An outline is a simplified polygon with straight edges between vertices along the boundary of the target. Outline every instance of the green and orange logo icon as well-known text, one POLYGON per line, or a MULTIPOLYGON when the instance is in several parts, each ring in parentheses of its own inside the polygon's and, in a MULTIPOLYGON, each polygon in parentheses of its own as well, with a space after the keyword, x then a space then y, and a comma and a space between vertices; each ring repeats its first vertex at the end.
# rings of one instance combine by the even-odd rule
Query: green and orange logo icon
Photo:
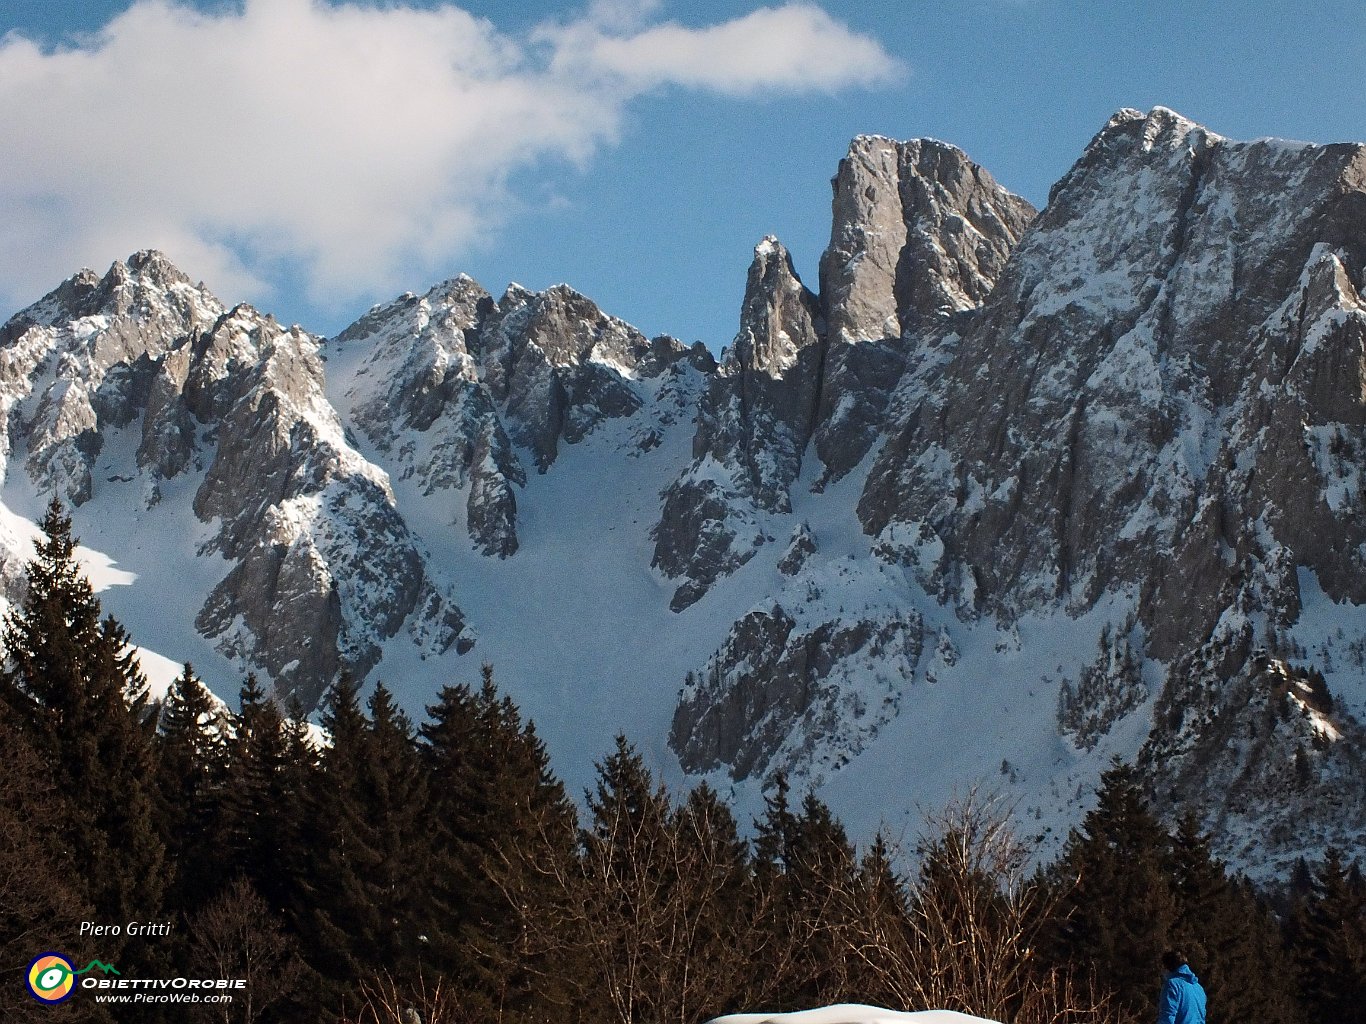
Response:
POLYGON ((62 954, 53 952, 39 954, 30 964, 26 976, 26 984, 32 996, 41 1003, 54 1004, 67 1000, 74 992, 76 971, 71 960, 62 954))

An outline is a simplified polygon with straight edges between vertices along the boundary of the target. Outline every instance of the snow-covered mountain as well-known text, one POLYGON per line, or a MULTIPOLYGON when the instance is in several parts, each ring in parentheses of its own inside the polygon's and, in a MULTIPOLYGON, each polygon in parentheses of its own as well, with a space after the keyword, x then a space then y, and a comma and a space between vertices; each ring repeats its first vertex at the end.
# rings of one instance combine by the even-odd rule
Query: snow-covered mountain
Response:
POLYGON ((23 527, 53 491, 72 503, 82 540, 113 563, 104 600, 148 649, 195 666, 229 694, 249 667, 311 704, 339 671, 388 682, 417 713, 445 681, 472 678, 484 660, 536 721, 570 786, 582 785, 617 730, 626 730, 673 782, 704 774, 750 809, 777 768, 817 787, 856 832, 915 830, 921 811, 978 782, 1018 793, 1024 824, 1048 849, 1078 816, 1109 757, 1138 758, 1160 807, 1196 806, 1239 864, 1272 873, 1300 854, 1366 838, 1366 503, 1360 471, 1366 448, 1366 147, 1227 141, 1163 108, 1116 113, 1037 213, 952 145, 858 137, 834 177, 832 237, 813 292, 775 237, 756 246, 735 340, 718 358, 668 337, 648 338, 566 286, 494 296, 465 276, 378 306, 329 341, 243 306, 229 308, 154 252, 74 277, 0 328, 0 453, 4 458, 0 577, 13 592, 30 534, 23 527))

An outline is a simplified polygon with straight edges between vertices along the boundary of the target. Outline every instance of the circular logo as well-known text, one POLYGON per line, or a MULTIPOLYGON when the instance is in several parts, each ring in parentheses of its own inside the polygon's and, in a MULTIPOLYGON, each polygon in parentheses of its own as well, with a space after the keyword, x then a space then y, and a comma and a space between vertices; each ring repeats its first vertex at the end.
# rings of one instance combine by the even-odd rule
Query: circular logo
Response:
POLYGON ((26 976, 26 984, 32 996, 42 1003, 53 1004, 65 1001, 73 994, 75 987, 75 969, 71 961, 64 955, 52 951, 38 955, 30 964, 26 976))

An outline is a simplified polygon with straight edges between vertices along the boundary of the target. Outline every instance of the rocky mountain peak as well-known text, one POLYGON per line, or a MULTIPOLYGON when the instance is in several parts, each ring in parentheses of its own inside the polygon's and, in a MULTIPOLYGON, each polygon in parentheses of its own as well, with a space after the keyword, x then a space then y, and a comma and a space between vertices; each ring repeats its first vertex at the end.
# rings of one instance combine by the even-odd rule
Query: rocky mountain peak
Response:
POLYGON ((1035 213, 1027 202, 1007 192, 957 148, 928 138, 901 143, 879 135, 855 138, 835 178, 831 243, 821 260, 819 298, 801 283, 786 249, 771 235, 757 244, 747 279, 738 332, 699 409, 693 464, 667 491, 656 537, 654 565, 671 577, 687 577, 674 596, 675 610, 696 601, 716 580, 745 564, 769 536, 757 524, 756 513, 786 513, 792 508, 791 488, 801 472, 804 454, 812 444, 825 470, 814 483, 817 490, 842 477, 862 461, 880 434, 889 397, 907 362, 905 333, 979 304, 989 294, 1014 245, 1035 213))
POLYGON ((128 273, 150 283, 155 282, 164 287, 169 287, 176 284, 191 284, 190 278, 186 275, 161 250, 150 249, 139 251, 131 255, 126 262, 125 266, 128 273))
POLYGON ((693 447, 694 463, 666 489, 661 517, 654 530, 654 565, 670 577, 683 579, 670 605, 677 612, 696 602, 716 580, 743 566, 766 540, 753 515, 754 510, 790 511, 790 491, 815 428, 826 344, 819 299, 803 285, 784 246, 771 234, 757 244, 748 274, 738 330, 699 404, 693 447))
POLYGON ((755 248, 747 279, 738 333, 723 362, 723 373, 759 373, 774 379, 782 378, 798 361, 802 350, 821 342, 824 326, 816 296, 803 285, 794 268, 790 254, 777 238, 771 235, 765 237, 755 248))
POLYGON ((1064 834, 1109 757, 1137 758, 1158 807, 1196 806, 1243 867, 1361 841, 1366 645, 1366 148, 1226 140, 1167 109, 1120 111, 1100 130, 1038 216, 955 147, 933 140, 855 139, 834 180, 832 233, 815 296, 773 236, 755 246, 736 335, 719 368, 704 349, 644 335, 568 286, 490 294, 465 275, 377 306, 327 344, 243 305, 228 310, 155 253, 136 254, 102 276, 85 270, 0 330, 0 457, 17 480, 4 497, 23 516, 52 491, 76 501, 81 531, 137 582, 109 591, 161 653, 221 656, 218 679, 252 666, 309 701, 339 672, 397 680, 419 708, 475 642, 547 727, 556 756, 572 760, 620 725, 671 743, 686 772, 729 771, 743 799, 758 799, 767 773, 784 767, 822 790, 857 829, 902 811, 907 778, 928 807, 965 778, 1009 777, 1041 845, 1064 834), (629 708, 618 721, 573 711, 629 708))
POLYGON ((821 297, 832 340, 842 342, 898 338, 916 317, 937 317, 978 306, 990 292, 1010 252, 1036 212, 1028 202, 1009 193, 959 148, 928 138, 899 142, 879 136, 856 137, 832 182, 834 192, 831 242, 820 262, 821 297))
POLYGON ((1157 105, 1146 113, 1136 108, 1121 108, 1112 115, 1093 139, 1090 145, 1119 133, 1126 132, 1136 125, 1141 126, 1141 132, 1150 146, 1160 138, 1176 139, 1195 131, 1220 139, 1203 126, 1168 107, 1157 105))
POLYGON ((196 285, 160 251, 144 250, 131 255, 127 261, 115 261, 107 272, 84 297, 83 308, 72 310, 78 315, 92 316, 97 315, 122 316, 136 311, 164 307, 191 315, 218 312, 222 305, 201 285, 196 285))
POLYGON ((1207 163, 1210 151, 1228 140, 1169 108, 1159 106, 1146 113, 1130 108, 1124 108, 1115 113, 1089 142, 1077 163, 1050 190, 1047 211, 1053 211, 1059 199, 1089 176, 1132 172, 1142 166, 1156 167, 1163 164, 1202 166, 1207 163))
POLYGON ((224 307, 203 284, 196 285, 160 251, 145 250, 134 254, 125 261, 115 261, 102 276, 87 268, 73 275, 42 299, 17 315, 7 327, 12 333, 21 325, 55 327, 86 318, 155 314, 185 321, 187 327, 207 325, 222 313, 224 307))
MULTIPOLYGON (((614 369, 624 377, 653 376, 662 368, 656 360, 655 346, 638 330, 624 321, 603 312, 595 302, 567 284, 559 283, 541 292, 531 292, 519 286, 511 286, 498 306, 509 329, 503 333, 511 339, 510 354, 532 345, 551 367, 567 368, 590 362, 614 369)), ((675 342, 680 354, 684 346, 675 342)))

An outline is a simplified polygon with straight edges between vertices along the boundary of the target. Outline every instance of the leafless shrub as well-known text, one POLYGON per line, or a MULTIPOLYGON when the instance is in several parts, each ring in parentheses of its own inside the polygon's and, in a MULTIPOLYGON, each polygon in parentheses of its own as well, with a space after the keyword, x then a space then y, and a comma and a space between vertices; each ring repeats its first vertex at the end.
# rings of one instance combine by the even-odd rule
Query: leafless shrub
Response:
POLYGON ((386 972, 363 983, 360 989, 361 1007, 354 1016, 344 1016, 338 1024, 473 1024, 473 1018, 464 1011, 452 992, 441 980, 430 982, 422 975, 402 983, 386 972))
POLYGON ((1117 1020, 1106 997, 1089 979, 1064 966, 1042 962, 1038 952, 1044 929, 1058 911, 1059 892, 1028 871, 1029 853, 1014 830, 1010 808, 998 799, 974 790, 928 818, 920 848, 920 868, 903 901, 895 896, 900 885, 886 867, 861 873, 859 887, 846 894, 850 901, 845 942, 881 990, 884 1000, 903 1007, 949 1009, 1016 1024, 1114 1024, 1117 1020))
POLYGON ((200 1007, 200 1019, 228 1024, 256 1024, 270 1007, 291 993, 302 974, 302 967, 293 943, 265 902, 244 878, 239 877, 218 897, 201 910, 189 923, 192 963, 211 977, 246 980, 246 988, 234 991, 233 1003, 200 1007))

